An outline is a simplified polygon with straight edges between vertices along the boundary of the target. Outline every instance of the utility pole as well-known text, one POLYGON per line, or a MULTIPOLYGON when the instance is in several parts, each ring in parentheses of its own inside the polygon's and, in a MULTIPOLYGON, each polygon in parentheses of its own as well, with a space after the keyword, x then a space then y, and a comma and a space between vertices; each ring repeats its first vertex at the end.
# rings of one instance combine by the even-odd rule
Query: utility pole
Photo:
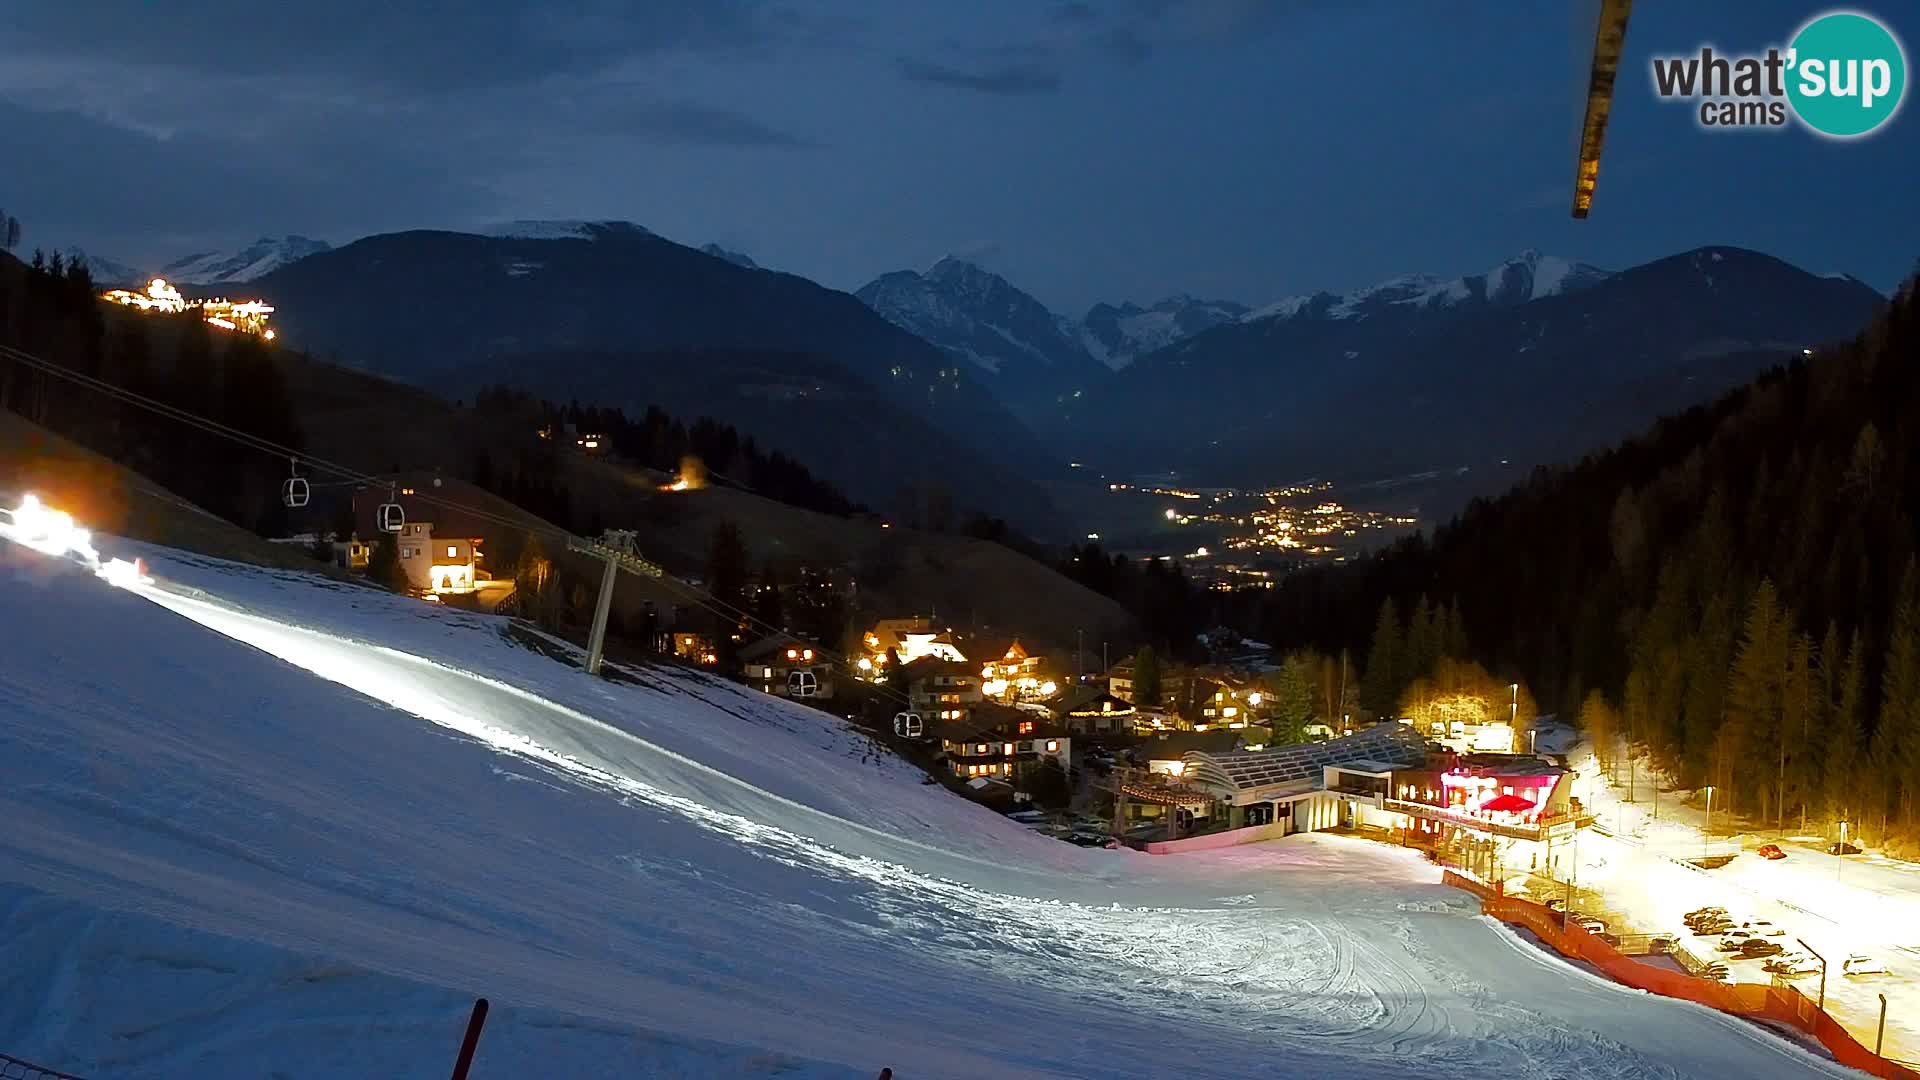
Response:
POLYGON ((1824 1011, 1824 1002, 1827 972, 1827 961, 1825 957, 1815 950, 1802 939, 1796 938, 1797 943, 1810 954, 1821 962, 1821 978, 1818 1003, 1818 1008, 1824 1011))

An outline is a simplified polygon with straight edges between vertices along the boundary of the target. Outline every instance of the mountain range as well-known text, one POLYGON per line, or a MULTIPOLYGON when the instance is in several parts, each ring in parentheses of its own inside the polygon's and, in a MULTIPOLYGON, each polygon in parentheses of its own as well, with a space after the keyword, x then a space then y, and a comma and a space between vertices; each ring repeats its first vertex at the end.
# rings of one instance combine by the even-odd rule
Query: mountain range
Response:
POLYGON ((1731 247, 1708 247, 1614 273, 1529 251, 1485 273, 1447 279, 1414 274, 1346 294, 1316 293, 1279 302, 1145 356, 1072 403, 1061 429, 1072 452, 1098 457, 1109 468, 1176 469, 1233 482, 1312 474, 1347 480, 1506 459, 1533 463, 1575 456, 1636 430, 1655 416, 1697 403, 1803 351, 1856 333, 1885 299, 1855 278, 1813 275, 1766 255, 1731 247))
POLYGON ((637 410, 654 403, 686 417, 712 416, 804 461, 861 501, 888 508, 923 500, 952 505, 951 516, 971 506, 1036 527, 1050 516, 1050 499, 1034 479, 1030 465, 1050 456, 1038 440, 982 387, 971 369, 876 315, 853 297, 793 275, 749 267, 672 242, 626 222, 515 222, 477 234, 419 230, 374 236, 302 258, 253 281, 253 288, 276 303, 283 339, 319 356, 433 388, 447 398, 470 397, 480 386, 501 382, 549 396, 637 410))
MULTIPOLYGON (((1234 483, 1307 475, 1353 480, 1494 461, 1543 462, 1583 453, 1863 325, 1884 299, 1853 277, 1811 274, 1765 255, 1730 247, 1704 248, 1616 272, 1532 250, 1465 276, 1403 275, 1357 290, 1294 295, 1259 307, 1176 295, 1149 306, 1097 303, 1078 321, 1059 315, 1000 275, 959 257, 879 276, 849 297, 716 245, 682 247, 628 221, 534 220, 498 223, 469 233, 412 232, 370 237, 338 249, 296 236, 263 239, 236 253, 202 253, 161 267, 163 275, 203 285, 246 281, 278 305, 287 340, 381 373, 458 391, 491 380, 582 400, 712 415, 808 462, 851 494, 876 506, 898 505, 902 489, 941 487, 964 504, 1032 522, 1045 517, 1050 466, 1070 456, 1109 471, 1176 471, 1234 483)), ((125 266, 82 253, 100 280, 144 278, 125 266)))

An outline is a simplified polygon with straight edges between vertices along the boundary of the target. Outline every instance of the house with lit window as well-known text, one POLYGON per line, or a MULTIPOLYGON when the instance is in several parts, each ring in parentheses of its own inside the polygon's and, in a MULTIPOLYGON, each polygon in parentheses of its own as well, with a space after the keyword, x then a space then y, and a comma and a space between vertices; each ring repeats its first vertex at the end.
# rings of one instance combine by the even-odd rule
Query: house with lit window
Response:
POLYGON ((368 488, 353 492, 352 507, 356 540, 349 541, 348 563, 364 570, 365 564, 350 546, 358 542, 370 555, 371 543, 358 541, 357 537, 379 537, 378 507, 391 502, 400 505, 405 522, 394 536, 399 562, 411 589, 437 595, 465 595, 473 592, 492 577, 484 568, 484 546, 488 523, 455 505, 458 499, 472 499, 472 488, 461 483, 430 478, 385 489, 368 488))
POLYGON ((1251 723, 1250 707, 1239 691, 1223 682, 1199 676, 1193 676, 1182 680, 1177 696, 1172 699, 1173 710, 1185 726, 1197 731, 1205 731, 1216 728, 1242 729, 1251 723))
POLYGON ((1107 735, 1118 736, 1133 735, 1139 714, 1132 702, 1121 699, 1099 684, 1089 684, 1085 686, 1070 688, 1046 703, 1056 723, 1075 735, 1107 735))
POLYGON ((1052 673, 1046 657, 1029 653, 1016 638, 1003 648, 997 648, 989 654, 995 657, 982 665, 983 691, 988 697, 1009 702, 1037 702, 1055 696, 1059 690, 1059 682, 1052 673))
POLYGON ((818 645, 787 635, 774 635, 750 644, 740 651, 741 673, 747 684, 769 694, 801 700, 827 700, 833 696, 833 667, 818 645))
POLYGON ((953 662, 964 662, 966 657, 956 644, 948 631, 935 627, 929 618, 922 616, 881 619, 861 636, 862 653, 855 664, 865 677, 872 678, 886 674, 887 666, 894 663, 909 664, 924 658, 931 658, 953 662))
POLYGON ((1132 703, 1136 701, 1134 689, 1136 671, 1134 663, 1130 660, 1126 660, 1112 666, 1107 673, 1107 688, 1113 696, 1123 702, 1132 703))
POLYGON ((1050 762, 1065 771, 1071 764, 1071 736, 1045 716, 988 702, 972 706, 962 718, 931 722, 927 730, 937 737, 953 775, 963 780, 984 779, 999 780, 1020 786, 1032 771, 1050 762))
POLYGON ((904 666, 895 677, 895 684, 907 697, 909 710, 918 713, 932 732, 937 722, 947 723, 966 721, 973 710, 985 701, 979 670, 966 662, 923 657, 904 666))
POLYGON ((678 658, 689 663, 705 666, 711 666, 717 663, 717 653, 714 640, 707 634, 681 630, 676 630, 671 635, 671 652, 678 658))

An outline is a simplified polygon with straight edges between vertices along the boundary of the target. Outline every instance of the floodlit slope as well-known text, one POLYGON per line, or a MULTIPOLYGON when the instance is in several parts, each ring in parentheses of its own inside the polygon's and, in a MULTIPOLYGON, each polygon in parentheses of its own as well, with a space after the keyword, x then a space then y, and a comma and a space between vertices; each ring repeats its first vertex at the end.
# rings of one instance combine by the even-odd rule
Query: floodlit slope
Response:
POLYGON ((1581 979, 1560 963, 1517 950, 1407 852, 1321 836, 1184 859, 1084 850, 1042 839, 926 784, 826 716, 695 677, 648 671, 637 684, 591 680, 501 636, 502 623, 318 580, 142 549, 168 592, 122 592, 0 543, 0 583, 10 629, 0 648, 0 962, 0 1049, 86 1074, 423 1075, 446 1068, 467 994, 486 993, 500 1012, 482 1043, 479 1075, 872 1076, 884 1064, 907 1077, 1516 1075, 1546 1077, 1809 1076, 1825 1066, 1724 1018, 1581 979))

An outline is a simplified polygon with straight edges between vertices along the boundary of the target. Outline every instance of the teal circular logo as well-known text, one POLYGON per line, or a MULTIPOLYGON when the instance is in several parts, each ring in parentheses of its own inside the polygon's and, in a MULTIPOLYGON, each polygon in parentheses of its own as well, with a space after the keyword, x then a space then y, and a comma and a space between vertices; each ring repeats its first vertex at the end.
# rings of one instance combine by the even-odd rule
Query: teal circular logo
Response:
POLYGON ((1868 134, 1889 120, 1899 108, 1905 89, 1905 58, 1899 42, 1887 28, 1871 17, 1851 12, 1835 12, 1815 18, 1799 31, 1790 44, 1787 95, 1797 116, 1814 131, 1830 137, 1847 138, 1868 134))

